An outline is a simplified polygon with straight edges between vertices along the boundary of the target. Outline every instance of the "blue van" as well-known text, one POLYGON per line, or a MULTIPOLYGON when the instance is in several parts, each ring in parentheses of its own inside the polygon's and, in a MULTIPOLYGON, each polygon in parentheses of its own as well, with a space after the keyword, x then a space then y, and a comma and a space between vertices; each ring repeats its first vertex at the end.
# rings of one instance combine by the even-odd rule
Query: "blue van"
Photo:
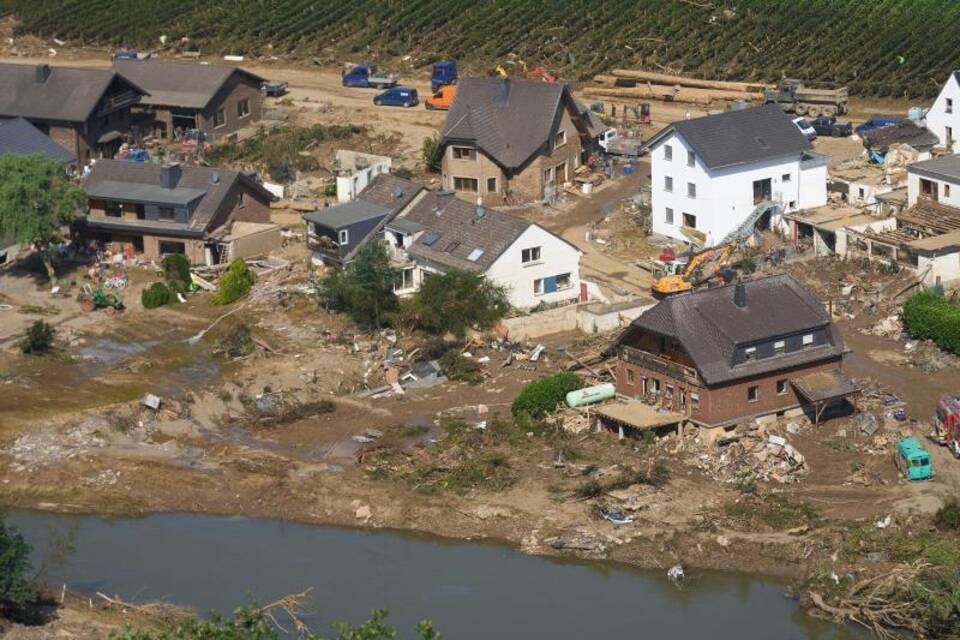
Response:
POLYGON ((378 106, 391 106, 412 107, 419 104, 417 89, 406 87, 393 87, 377 95, 373 100, 374 104, 378 106))
POLYGON ((434 63, 432 68, 431 87, 431 91, 435 93, 443 86, 455 84, 458 79, 458 72, 456 60, 445 60, 434 63))

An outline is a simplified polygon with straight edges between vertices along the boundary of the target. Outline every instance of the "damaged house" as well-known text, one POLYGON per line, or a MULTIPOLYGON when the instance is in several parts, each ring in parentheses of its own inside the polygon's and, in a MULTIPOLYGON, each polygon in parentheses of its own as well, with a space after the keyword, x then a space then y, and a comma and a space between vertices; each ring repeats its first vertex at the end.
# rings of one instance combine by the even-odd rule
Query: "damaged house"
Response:
MULTIPOLYGON (((185 166, 175 163, 160 165, 100 159, 82 184, 88 198, 89 214, 77 223, 83 237, 117 245, 115 249, 130 255, 141 254, 146 260, 156 260, 167 254, 184 254, 192 264, 216 265, 239 255, 229 255, 229 239, 237 240, 240 234, 271 233, 279 245, 279 229, 270 223, 270 203, 274 197, 256 180, 256 175, 227 169, 185 166), (236 223, 245 223, 236 229, 236 223)), ((265 243, 257 242, 262 249, 265 243)))
MULTIPOLYGON (((827 405, 853 395, 857 390, 842 370, 844 347, 840 332, 835 328, 822 304, 790 276, 783 274, 668 297, 638 317, 619 340, 615 383, 618 394, 632 399, 638 405, 637 416, 650 412, 639 404, 651 405, 703 427, 724 427, 747 423, 757 418, 805 409, 818 421, 827 405)), ((644 426, 631 424, 629 403, 621 419, 629 426, 644 426)))
POLYGON ((573 179, 574 170, 581 164, 584 145, 590 141, 589 125, 580 106, 574 100, 567 84, 504 78, 463 78, 459 82, 438 143, 435 157, 441 169, 442 188, 472 203, 481 202, 485 205, 497 205, 509 200, 521 202, 548 200, 573 179))

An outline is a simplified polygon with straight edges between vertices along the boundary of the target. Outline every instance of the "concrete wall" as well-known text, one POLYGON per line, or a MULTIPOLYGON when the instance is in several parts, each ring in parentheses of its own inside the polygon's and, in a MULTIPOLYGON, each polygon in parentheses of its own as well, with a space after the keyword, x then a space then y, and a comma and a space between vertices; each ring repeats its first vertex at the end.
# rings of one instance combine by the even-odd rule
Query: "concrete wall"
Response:
POLYGON ((849 247, 848 246, 849 239, 848 230, 855 231, 863 233, 868 227, 875 232, 879 232, 896 230, 897 226, 897 221, 895 217, 879 219, 868 223, 838 228, 836 232, 835 250, 836 254, 842 257, 847 255, 849 247))
POLYGON ((633 306, 626 307, 622 305, 611 306, 593 302, 567 305, 512 318, 504 319, 503 324, 508 330, 512 340, 529 340, 556 333, 575 330, 579 330, 589 334, 610 332, 623 327, 654 304, 650 302, 637 301, 633 306))
POLYGON ((923 284, 927 286, 932 286, 960 279, 960 252, 954 251, 943 255, 935 256, 928 256, 918 255, 917 274, 925 274, 923 284))
POLYGON ((241 258, 249 258, 268 254, 272 251, 280 249, 282 244, 281 227, 277 225, 271 225, 261 230, 231 240, 228 245, 228 256, 230 260, 241 258))
POLYGON ((366 188, 371 180, 378 175, 390 172, 391 164, 391 160, 387 157, 385 160, 362 169, 358 169, 348 175, 338 176, 336 178, 337 198, 338 202, 345 203, 353 200, 362 190, 366 188))
POLYGON ((508 288, 511 303, 515 308, 525 309, 534 307, 542 303, 549 304, 579 298, 580 280, 579 270, 580 252, 571 245, 537 225, 530 225, 521 235, 486 271, 487 277, 508 288), (569 286, 551 293, 535 293, 535 281, 562 274, 569 274, 569 286), (522 250, 540 246, 540 260, 535 262, 522 263, 522 250))
MULTIPOLYGON (((911 172, 908 167, 907 191, 908 195, 908 206, 913 206, 921 195, 920 180, 928 180, 934 183, 936 187, 939 202, 947 205, 960 208, 960 183, 936 178, 931 178, 911 172)), ((960 111, 960 102, 956 108, 960 111)))
POLYGON ((953 144, 947 151, 960 152, 960 86, 952 72, 926 115, 926 126, 930 131, 938 136, 941 145, 946 146, 948 137, 947 132, 948 128, 952 129, 953 144), (947 113, 947 99, 952 99, 952 113, 947 113))
POLYGON ((162 257, 160 246, 161 242, 182 243, 185 248, 185 255, 191 264, 206 264, 206 255, 204 241, 198 240, 160 236, 145 235, 143 238, 143 257, 148 260, 159 261, 162 257))

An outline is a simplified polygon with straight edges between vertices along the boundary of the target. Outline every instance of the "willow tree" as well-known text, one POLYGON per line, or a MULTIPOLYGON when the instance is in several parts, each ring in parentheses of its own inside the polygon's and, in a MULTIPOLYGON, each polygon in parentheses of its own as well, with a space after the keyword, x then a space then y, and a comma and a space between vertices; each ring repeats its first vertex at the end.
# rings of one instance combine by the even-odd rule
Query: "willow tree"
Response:
POLYGON ((0 237, 12 237, 20 244, 34 246, 40 253, 49 278, 55 280, 52 251, 55 245, 63 240, 63 229, 69 226, 77 213, 85 210, 86 198, 84 191, 73 183, 62 164, 51 160, 40 154, 25 155, 5 154, 0 156, 0 237))

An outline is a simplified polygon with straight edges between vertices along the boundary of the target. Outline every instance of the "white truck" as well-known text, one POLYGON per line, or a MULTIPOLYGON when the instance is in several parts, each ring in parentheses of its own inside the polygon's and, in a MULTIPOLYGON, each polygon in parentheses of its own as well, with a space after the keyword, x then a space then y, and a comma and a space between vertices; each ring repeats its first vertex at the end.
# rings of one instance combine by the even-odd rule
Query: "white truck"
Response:
POLYGON ((639 157, 643 152, 643 140, 639 137, 631 137, 619 135, 616 129, 610 128, 600 134, 597 140, 600 147, 606 154, 633 157, 639 157))

